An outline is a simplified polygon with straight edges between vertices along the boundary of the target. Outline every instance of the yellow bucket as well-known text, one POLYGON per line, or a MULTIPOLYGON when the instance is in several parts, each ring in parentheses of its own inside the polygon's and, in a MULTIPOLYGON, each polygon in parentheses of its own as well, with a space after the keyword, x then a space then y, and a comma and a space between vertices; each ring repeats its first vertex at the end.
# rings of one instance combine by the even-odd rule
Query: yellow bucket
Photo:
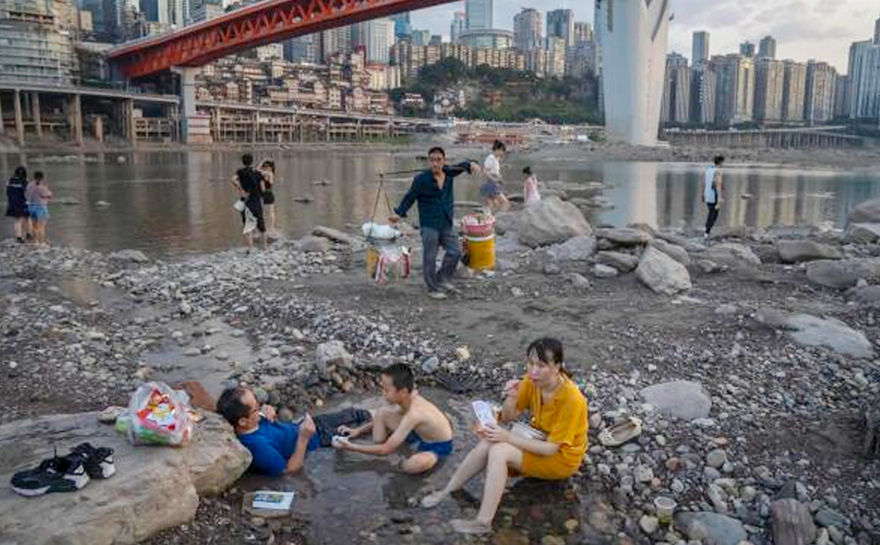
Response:
POLYGON ((375 277, 375 270, 377 262, 378 262, 379 254, 378 250, 371 245, 368 244, 365 259, 366 267, 366 271, 369 277, 375 277))
POLYGON ((494 234, 484 237, 466 236, 469 258, 468 265, 471 269, 478 270, 490 270, 494 269, 495 261, 495 241, 494 234))

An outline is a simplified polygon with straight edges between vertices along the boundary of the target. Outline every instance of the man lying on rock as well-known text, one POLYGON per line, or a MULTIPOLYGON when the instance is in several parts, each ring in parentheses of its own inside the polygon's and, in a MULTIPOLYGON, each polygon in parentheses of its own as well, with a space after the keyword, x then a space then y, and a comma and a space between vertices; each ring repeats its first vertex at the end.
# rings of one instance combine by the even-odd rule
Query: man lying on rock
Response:
POLYGON ((441 460, 448 456, 453 450, 453 430, 450 421, 440 409, 420 395, 415 389, 413 373, 408 365, 400 363, 389 366, 380 373, 380 381, 385 399, 392 407, 381 408, 373 413, 373 420, 353 429, 343 425, 339 430, 342 436, 333 441, 334 448, 373 455, 384 456, 394 453, 405 443, 409 443, 416 452, 400 463, 402 471, 409 474, 421 474, 431 469, 441 460), (372 444, 354 443, 350 440, 360 436, 372 430, 372 444))
POLYGON ((307 453, 321 447, 329 447, 333 437, 341 427, 345 429, 349 426, 361 426, 372 419, 371 412, 361 409, 352 408, 313 417, 307 414, 301 423, 282 423, 277 421, 274 407, 267 405, 260 406, 252 390, 244 387, 234 387, 224 391, 216 403, 216 410, 232 425, 239 440, 251 453, 253 457, 251 467, 258 472, 271 476, 296 473, 303 467, 307 453))

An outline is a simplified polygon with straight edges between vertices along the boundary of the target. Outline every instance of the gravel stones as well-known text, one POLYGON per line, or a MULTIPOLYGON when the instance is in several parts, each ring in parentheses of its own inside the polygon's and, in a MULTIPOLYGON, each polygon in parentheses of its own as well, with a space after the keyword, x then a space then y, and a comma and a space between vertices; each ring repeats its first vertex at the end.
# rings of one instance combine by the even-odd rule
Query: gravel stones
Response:
POLYGON ((701 540, 704 545, 737 545, 741 542, 746 540, 748 536, 741 522, 729 516, 710 512, 682 512, 675 516, 676 525, 684 530, 690 540, 701 540))

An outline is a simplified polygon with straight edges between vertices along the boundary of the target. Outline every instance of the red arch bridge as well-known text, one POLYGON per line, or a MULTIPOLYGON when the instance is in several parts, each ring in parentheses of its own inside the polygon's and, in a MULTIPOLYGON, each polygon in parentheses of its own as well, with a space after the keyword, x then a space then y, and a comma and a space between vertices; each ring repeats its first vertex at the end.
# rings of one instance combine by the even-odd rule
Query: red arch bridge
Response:
POLYGON ((175 32, 123 44, 109 53, 109 58, 129 78, 134 79, 154 75, 173 68, 199 67, 219 58, 255 47, 358 22, 390 15, 396 13, 424 8, 449 2, 454 0, 267 0, 229 12, 220 17, 189 26, 175 32))

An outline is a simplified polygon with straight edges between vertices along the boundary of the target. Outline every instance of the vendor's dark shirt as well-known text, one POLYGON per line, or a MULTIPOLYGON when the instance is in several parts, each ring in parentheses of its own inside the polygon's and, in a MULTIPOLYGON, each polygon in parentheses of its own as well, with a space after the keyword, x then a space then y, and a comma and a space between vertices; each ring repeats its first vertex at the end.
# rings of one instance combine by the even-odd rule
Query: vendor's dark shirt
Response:
POLYGON ((265 181, 261 173, 251 167, 245 167, 238 170, 237 173, 239 184, 243 191, 249 194, 248 201, 258 202, 262 202, 262 192, 260 182, 265 181))
POLYGON ((454 214, 454 194, 453 179, 461 173, 466 172, 470 173, 470 162, 464 162, 453 166, 445 165, 444 170, 446 178, 442 189, 438 187, 437 183, 431 170, 427 170, 417 175, 414 179, 411 187, 395 211, 397 215, 404 217, 415 201, 418 201, 419 223, 422 228, 433 228, 441 231, 450 228, 453 222, 454 214))

